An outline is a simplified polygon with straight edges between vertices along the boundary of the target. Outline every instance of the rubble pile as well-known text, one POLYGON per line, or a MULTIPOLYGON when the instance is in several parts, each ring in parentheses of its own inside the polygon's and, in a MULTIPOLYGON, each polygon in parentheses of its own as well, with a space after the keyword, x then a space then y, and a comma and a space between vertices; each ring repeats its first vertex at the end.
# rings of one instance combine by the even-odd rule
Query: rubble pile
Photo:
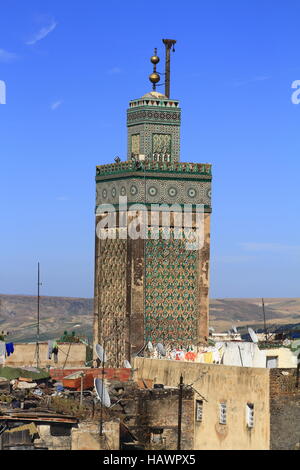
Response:
MULTIPOLYGON (((60 380, 51 376, 48 371, 32 367, 28 368, 19 368, 5 367, 0 369, 0 422, 4 420, 4 416, 11 415, 18 410, 24 412, 28 410, 34 410, 38 413, 50 412, 50 411, 67 415, 74 416, 80 419, 99 419, 101 412, 104 420, 107 419, 112 415, 124 414, 124 399, 120 400, 124 394, 125 386, 123 381, 113 379, 105 382, 112 400, 112 411, 105 408, 101 409, 101 404, 94 388, 94 377, 101 376, 101 371, 98 369, 87 369, 83 371, 77 371, 64 377, 60 380)), ((131 385, 131 387, 137 387, 137 385, 131 385)))

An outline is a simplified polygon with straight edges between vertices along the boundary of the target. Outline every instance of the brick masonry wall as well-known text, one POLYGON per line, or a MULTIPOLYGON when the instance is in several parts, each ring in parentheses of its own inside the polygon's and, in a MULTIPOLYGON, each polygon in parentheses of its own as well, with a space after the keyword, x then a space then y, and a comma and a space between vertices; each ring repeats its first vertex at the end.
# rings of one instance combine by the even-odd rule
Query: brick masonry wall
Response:
POLYGON ((270 369, 270 401, 271 425, 270 442, 272 450, 289 450, 300 449, 300 388, 296 388, 296 369, 270 369))
MULTIPOLYGON (((281 369, 270 369, 270 397, 276 397, 288 395, 292 395, 296 393, 300 393, 300 388, 298 390, 295 386, 296 382, 296 377, 297 373, 296 369, 291 369, 289 368, 285 369, 279 368, 281 369)), ((300 382, 298 386, 300 387, 300 382)))
MULTIPOLYGON (((77 369, 50 369, 50 376, 55 380, 59 381, 63 379, 63 378, 76 372, 84 371, 85 375, 90 375, 94 378, 102 378, 102 368, 79 368, 77 369)), ((104 368, 104 375, 105 379, 112 380, 116 380, 122 382, 126 382, 131 379, 132 369, 122 368, 117 369, 113 368, 104 368)))

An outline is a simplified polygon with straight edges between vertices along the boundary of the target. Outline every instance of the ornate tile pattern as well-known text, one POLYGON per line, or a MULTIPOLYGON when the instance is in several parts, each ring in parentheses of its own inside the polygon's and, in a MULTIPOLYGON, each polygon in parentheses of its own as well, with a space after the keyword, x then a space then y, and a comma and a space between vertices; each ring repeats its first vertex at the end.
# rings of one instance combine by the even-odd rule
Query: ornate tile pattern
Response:
POLYGON ((160 123, 162 124, 154 123, 144 123, 146 122, 137 124, 128 127, 128 150, 127 157, 129 161, 131 159, 132 147, 132 136, 136 134, 140 134, 140 153, 148 157, 149 160, 153 159, 153 155, 154 151, 153 146, 153 135, 156 134, 171 135, 171 160, 175 162, 180 161, 180 125, 172 125, 165 122, 160 123))
POLYGON ((108 239, 106 240, 101 240, 99 254, 101 262, 97 264, 99 269, 98 277, 99 287, 99 313, 100 318, 99 331, 100 335, 99 338, 102 345, 104 344, 104 338, 110 338, 105 349, 107 354, 107 362, 113 367, 118 367, 126 357, 125 351, 126 317, 126 268, 127 256, 126 241, 117 239, 113 240, 108 239))
POLYGON ((96 205, 105 204, 118 204, 119 200, 119 196, 127 196, 128 203, 136 203, 183 204, 204 204, 206 207, 211 205, 211 181, 186 181, 178 179, 173 179, 135 178, 129 178, 127 179, 120 179, 113 181, 105 181, 97 183, 97 200, 96 205))
POLYGON ((131 147, 132 153, 136 154, 140 154, 140 134, 133 134, 131 138, 131 147))
POLYGON ((153 134, 152 139, 153 137, 152 148, 152 152, 155 153, 162 154, 160 153, 167 154, 171 154, 171 135, 169 134, 164 134, 158 133, 160 134, 153 134))
POLYGON ((177 110, 168 109, 170 110, 154 109, 149 110, 145 108, 140 109, 136 110, 129 109, 127 113, 127 126, 133 125, 136 123, 142 123, 147 122, 160 123, 164 124, 165 123, 175 124, 179 125, 181 119, 181 115, 180 110, 176 109, 177 110))
POLYGON ((146 294, 145 319, 145 341, 163 342, 164 345, 174 345, 178 346, 181 341, 183 345, 197 344, 198 296, 197 284, 198 262, 199 252, 186 250, 183 240, 175 240, 173 235, 170 240, 147 240, 145 257, 146 265, 146 284, 145 288, 146 294))

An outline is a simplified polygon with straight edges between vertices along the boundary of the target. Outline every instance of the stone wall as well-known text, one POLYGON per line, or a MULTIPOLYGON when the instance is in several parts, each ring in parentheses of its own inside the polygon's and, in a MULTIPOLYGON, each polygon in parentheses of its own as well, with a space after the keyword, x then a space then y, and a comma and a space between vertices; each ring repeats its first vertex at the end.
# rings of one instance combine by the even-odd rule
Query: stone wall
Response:
POLYGON ((271 450, 289 450, 300 449, 300 388, 296 388, 296 383, 297 371, 289 369, 270 369, 270 399, 271 421, 271 450))
MULTIPOLYGON (((130 414, 133 418, 126 421, 127 427, 139 441, 144 444, 146 449, 161 450, 159 449, 173 450, 177 450, 178 436, 179 389, 151 389, 149 390, 136 390, 134 399, 131 404, 130 414)), ((194 392, 190 389, 184 389, 182 397, 182 414, 181 425, 182 429, 181 438, 181 450, 190 450, 194 449, 194 392)), ((129 413, 129 408, 127 408, 125 413, 129 413)))
MULTIPOLYGON (((62 367, 69 368, 84 367, 86 360, 86 346, 81 343, 59 343, 58 362, 54 363, 53 354, 51 360, 48 359, 48 342, 39 343, 39 355, 40 361, 39 365, 42 369, 48 366, 61 368, 62 367)), ((36 366, 37 362, 36 355, 36 343, 14 343, 14 353, 6 358, 5 365, 14 367, 31 366, 36 366)))
POLYGON ((54 428, 55 424, 44 424, 42 425, 37 425, 38 432, 39 434, 39 438, 34 440, 34 447, 38 449, 39 448, 51 450, 71 450, 71 426, 65 426, 61 424, 56 426, 62 432, 56 433, 54 432, 54 428), (60 435, 52 435, 54 434, 58 434, 60 435))
POLYGON ((270 398, 279 398, 283 396, 291 396, 296 395, 300 393, 300 380, 299 383, 299 388, 296 387, 297 379, 297 370, 288 368, 279 368, 275 369, 270 369, 270 398))
POLYGON ((72 450, 119 450, 120 448, 119 436, 120 434, 119 428, 120 424, 117 420, 113 421, 105 422, 103 428, 103 438, 100 437, 100 430, 99 423, 89 422, 83 422, 79 423, 78 428, 73 428, 71 441, 72 450))

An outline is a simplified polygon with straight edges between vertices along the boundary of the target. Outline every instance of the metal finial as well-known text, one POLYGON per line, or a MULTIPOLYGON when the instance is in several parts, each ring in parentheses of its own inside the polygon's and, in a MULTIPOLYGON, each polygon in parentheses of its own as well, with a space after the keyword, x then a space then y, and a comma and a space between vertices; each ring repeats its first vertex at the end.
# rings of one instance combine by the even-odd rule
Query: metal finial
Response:
POLYGON ((153 64, 156 65, 159 63, 160 59, 157 55, 157 48, 154 49, 154 55, 150 58, 152 59, 150 59, 153 64))
POLYGON ((156 85, 160 80, 160 76, 157 72, 156 69, 156 65, 159 63, 160 59, 157 55, 157 48, 155 48, 154 51, 154 55, 151 57, 150 61, 152 62, 153 66, 153 71, 151 75, 150 73, 149 79, 150 81, 153 85, 153 89, 155 92, 156 86, 156 85))

